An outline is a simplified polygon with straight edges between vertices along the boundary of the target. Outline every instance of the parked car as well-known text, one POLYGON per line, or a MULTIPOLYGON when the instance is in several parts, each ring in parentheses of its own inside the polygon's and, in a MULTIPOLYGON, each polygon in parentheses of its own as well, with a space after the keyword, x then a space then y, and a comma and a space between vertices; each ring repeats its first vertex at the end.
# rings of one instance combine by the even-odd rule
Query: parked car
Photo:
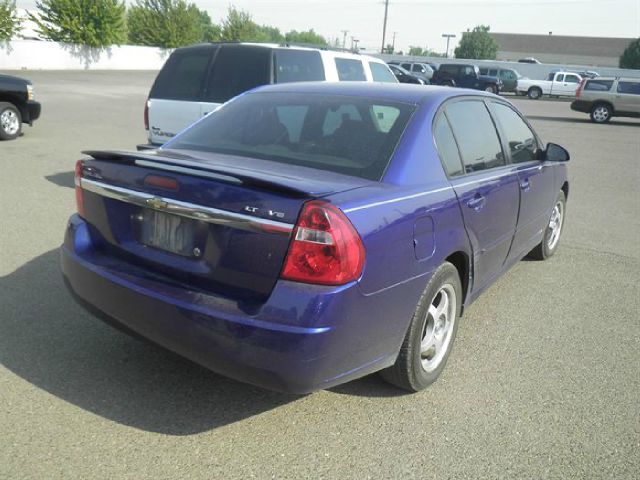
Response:
POLYGON ((519 78, 523 78, 516 70, 507 68, 497 67, 480 67, 479 70, 481 75, 499 78, 502 82, 501 92, 515 92, 519 78))
POLYGON ((575 97, 576 90, 583 78, 576 73, 559 71, 550 73, 546 80, 519 79, 516 89, 516 92, 521 95, 526 95, 530 98, 536 100, 542 98, 543 95, 556 96, 562 96, 575 97))
POLYGON ((434 73, 434 69, 428 63, 422 62, 400 62, 399 66, 410 72, 414 75, 424 80, 425 84, 429 84, 432 77, 434 73))
POLYGON ((32 126, 34 121, 39 118, 41 111, 41 107, 40 103, 34 100, 34 96, 33 87, 31 81, 18 77, 0 74, 0 140, 9 140, 14 139, 21 135, 22 129, 22 124, 26 123, 32 126))
POLYGON ((271 389, 299 393, 323 389, 381 370, 387 380, 412 392, 422 389, 437 379, 450 355, 461 313, 506 270, 529 253, 542 260, 556 253, 565 218, 565 204, 569 190, 566 165, 569 155, 560 145, 543 145, 523 115, 506 100, 486 93, 434 87, 320 82, 265 86, 235 98, 158 149, 150 152, 91 151, 75 165, 77 212, 67 223, 61 254, 63 278, 77 300, 104 319, 230 377, 271 389))
POLYGON ((576 99, 571 104, 571 109, 580 112, 589 113, 592 121, 596 123, 608 123, 613 116, 626 117, 640 117, 640 78, 611 78, 599 77, 595 79, 584 79, 576 92, 576 99))
POLYGON ((385 62, 375 57, 316 48, 310 48, 287 45, 232 43, 209 43, 176 49, 160 71, 151 89, 144 111, 145 127, 148 133, 148 145, 139 145, 138 149, 156 148, 172 138, 177 133, 207 114, 231 98, 255 87, 266 84, 311 81, 398 82, 385 62))
POLYGON ((499 78, 495 77, 481 75, 478 67, 470 64, 441 64, 439 68, 435 73, 432 79, 432 84, 454 87, 468 88, 487 91, 496 94, 501 91, 503 84, 499 78))
POLYGON ((400 83, 416 84, 423 85, 428 82, 412 74, 403 68, 398 65, 394 64, 389 64, 389 67, 400 83))
POLYGON ((539 64, 542 63, 535 58, 531 57, 525 57, 527 58, 522 58, 518 60, 518 63, 539 64))

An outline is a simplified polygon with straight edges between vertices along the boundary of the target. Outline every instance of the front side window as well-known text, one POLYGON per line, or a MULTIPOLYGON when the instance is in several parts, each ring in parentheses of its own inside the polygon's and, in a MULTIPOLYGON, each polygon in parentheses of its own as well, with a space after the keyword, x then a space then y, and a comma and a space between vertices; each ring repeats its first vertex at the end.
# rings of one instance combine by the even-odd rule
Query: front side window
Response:
POLYGON ((569 83, 573 83, 577 84, 581 81, 580 77, 579 77, 575 75, 571 75, 567 74, 565 77, 565 82, 569 83))
POLYGON ((397 81, 393 74, 386 65, 376 62, 368 62, 371 70, 372 76, 374 82, 397 83, 397 81))
POLYGON ((335 62, 338 73, 338 77, 340 81, 366 81, 366 78, 363 65, 360 60, 341 58, 336 58, 335 62))
POLYGON ((505 160, 494 124, 484 103, 476 100, 466 100, 456 102, 446 107, 445 111, 458 144, 466 173, 470 173, 493 168, 505 165, 505 160))
POLYGON ((457 145, 447 118, 442 113, 434 124, 434 140, 443 165, 448 176, 452 177, 460 175, 464 172, 457 145))
POLYGON ((296 165, 345 174, 372 180, 380 180, 415 108, 414 105, 359 97, 265 92, 258 92, 241 96, 226 104, 175 138, 165 147, 169 149, 202 151, 262 159, 290 165, 296 165))
POLYGON ((626 81, 619 81, 617 89, 618 93, 637 95, 640 95, 640 82, 626 81))
POLYGON ((493 103, 493 108, 498 122, 501 126, 506 136, 506 140, 509 146, 511 157, 513 163, 522 163, 535 160, 538 146, 536 138, 533 132, 517 113, 511 108, 503 104, 493 103))
POLYGON ((325 76, 323 64, 321 56, 319 52, 315 51, 291 50, 287 49, 276 49, 274 55, 274 61, 275 83, 283 83, 303 81, 321 81, 325 80, 325 76))

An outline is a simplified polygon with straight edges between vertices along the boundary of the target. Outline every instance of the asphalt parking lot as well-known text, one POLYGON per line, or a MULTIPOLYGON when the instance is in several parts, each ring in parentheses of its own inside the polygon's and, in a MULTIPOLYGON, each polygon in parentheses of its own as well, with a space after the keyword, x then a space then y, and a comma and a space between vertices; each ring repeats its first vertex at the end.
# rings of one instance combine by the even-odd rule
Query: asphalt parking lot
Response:
POLYGON ((634 479, 640 477, 640 189, 640 120, 615 119, 608 125, 594 125, 563 102, 514 99, 544 139, 565 145, 572 154, 567 226, 558 253, 547 262, 521 261, 468 310, 461 325, 452 356, 441 379, 423 393, 408 395, 387 385, 375 375, 342 386, 302 397, 276 394, 226 379, 153 346, 142 343, 109 328, 76 306, 65 290, 59 273, 57 252, 68 216, 75 210, 72 169, 82 149, 130 148, 145 141, 141 112, 154 72, 20 72, 34 82, 37 97, 43 104, 43 117, 18 140, 0 143, 2 226, 0 230, 0 478, 136 478, 419 478, 634 479))

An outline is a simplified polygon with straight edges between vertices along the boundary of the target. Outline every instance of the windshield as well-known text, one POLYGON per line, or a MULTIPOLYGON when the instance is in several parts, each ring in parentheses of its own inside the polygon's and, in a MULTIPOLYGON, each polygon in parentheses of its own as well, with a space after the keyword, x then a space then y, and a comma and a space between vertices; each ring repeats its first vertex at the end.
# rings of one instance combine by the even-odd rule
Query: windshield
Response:
POLYGON ((415 107, 409 104, 358 97, 303 94, 258 92, 241 96, 223 106, 166 144, 164 148, 195 150, 257 158, 346 174, 372 180, 380 180, 415 107))

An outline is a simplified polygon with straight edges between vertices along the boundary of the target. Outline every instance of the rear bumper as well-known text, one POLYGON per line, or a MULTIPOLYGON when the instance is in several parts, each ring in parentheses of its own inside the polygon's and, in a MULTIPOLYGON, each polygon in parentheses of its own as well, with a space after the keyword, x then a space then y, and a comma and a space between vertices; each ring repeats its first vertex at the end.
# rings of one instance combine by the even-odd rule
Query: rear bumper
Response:
POLYGON ((69 290, 80 304, 107 322, 135 333, 223 375, 266 388, 289 393, 305 393, 330 387, 376 371, 393 363, 405 331, 387 320, 396 303, 382 295, 365 297, 356 285, 337 287, 322 287, 279 281, 267 302, 255 310, 230 300, 176 287, 109 268, 94 259, 87 225, 79 216, 73 216, 69 222, 61 252, 62 272, 69 290))
POLYGON ((590 113, 593 103, 589 101, 579 100, 575 100, 571 103, 570 107, 572 110, 585 113, 590 113))

